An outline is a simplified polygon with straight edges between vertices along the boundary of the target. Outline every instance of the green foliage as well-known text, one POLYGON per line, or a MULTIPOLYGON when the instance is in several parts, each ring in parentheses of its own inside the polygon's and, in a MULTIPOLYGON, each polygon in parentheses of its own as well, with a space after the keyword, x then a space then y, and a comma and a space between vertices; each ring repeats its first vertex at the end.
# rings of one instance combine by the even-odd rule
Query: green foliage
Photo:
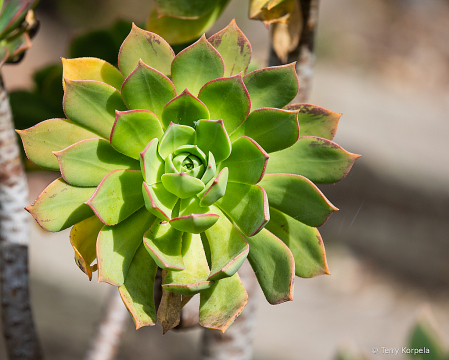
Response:
MULTIPOLYGON (((344 177, 358 156, 347 152, 329 140, 316 137, 300 138, 299 109, 283 110, 298 92, 298 80, 293 64, 245 73, 251 58, 249 42, 233 21, 222 31, 208 39, 204 36, 176 55, 168 43, 160 36, 133 26, 120 48, 117 68, 106 61, 91 57, 63 60, 64 112, 68 119, 51 119, 19 132, 29 159, 39 166, 61 172, 62 177, 50 184, 28 210, 43 228, 50 231, 60 231, 73 225, 71 240, 78 266, 91 278, 96 256, 100 280, 117 286, 137 326, 154 325, 157 320, 163 324, 165 333, 179 321, 182 299, 200 293, 200 325, 225 331, 246 305, 247 294, 236 272, 248 257, 267 299, 272 305, 293 299, 293 276, 310 277, 328 273, 323 243, 317 229, 336 209, 305 175, 324 183, 337 181, 344 177), (163 269, 163 298, 157 314, 152 296, 156 267, 163 269), (274 172, 265 175, 271 157, 278 163, 281 174, 274 172)), ((320 127, 335 133, 334 113, 326 111, 319 120, 327 124, 320 127)), ((310 104, 309 112, 303 115, 303 123, 311 122, 318 108, 310 104)), ((37 86, 42 86, 48 73, 36 78, 37 86)))

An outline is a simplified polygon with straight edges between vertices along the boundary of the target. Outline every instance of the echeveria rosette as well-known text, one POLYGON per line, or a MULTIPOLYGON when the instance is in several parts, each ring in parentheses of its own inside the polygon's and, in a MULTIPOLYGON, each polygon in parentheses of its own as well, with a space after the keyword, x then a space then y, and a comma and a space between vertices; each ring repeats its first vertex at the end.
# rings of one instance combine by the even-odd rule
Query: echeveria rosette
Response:
POLYGON ((292 299, 294 275, 309 277, 328 273, 323 243, 317 228, 336 210, 312 182, 325 183, 337 181, 344 177, 358 156, 347 152, 331 141, 336 129, 339 115, 314 105, 304 104, 288 105, 299 89, 294 64, 257 70, 246 74, 251 55, 250 44, 234 22, 208 39, 204 37, 175 56, 170 46, 160 36, 134 27, 122 45, 118 60, 120 70, 102 60, 93 58, 63 59, 65 92, 63 104, 67 119, 50 119, 20 133, 29 159, 44 168, 61 171, 62 177, 50 184, 28 210, 43 228, 50 231, 60 231, 73 225, 70 236, 77 264, 90 278, 98 266, 100 280, 116 286, 138 327, 155 324, 158 319, 166 329, 176 326, 182 305, 193 295, 200 293, 200 325, 225 331, 244 308, 248 297, 236 272, 247 257, 268 301, 277 304, 292 299), (157 313, 153 298, 155 273, 158 267, 163 269, 163 297, 157 313))

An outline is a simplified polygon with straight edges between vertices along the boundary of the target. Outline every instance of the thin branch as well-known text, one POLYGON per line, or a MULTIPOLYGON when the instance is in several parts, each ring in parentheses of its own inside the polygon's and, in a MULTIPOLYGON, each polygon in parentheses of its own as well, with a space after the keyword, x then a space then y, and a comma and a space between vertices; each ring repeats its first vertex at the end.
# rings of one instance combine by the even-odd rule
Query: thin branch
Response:
MULTIPOLYGON (((300 6, 302 15, 302 29, 299 42, 295 49, 289 52, 286 63, 297 61, 296 68, 299 80, 300 90, 299 88, 298 98, 300 102, 306 102, 310 95, 313 75, 313 66, 315 61, 314 48, 314 43, 318 20, 318 10, 319 0, 297 0, 300 6)), ((283 65, 282 60, 277 56, 272 46, 270 51, 269 66, 283 65)))
POLYGON ((24 210, 28 203, 28 189, 25 172, 22 164, 7 94, 0 76, 0 259, 1 281, 1 299, 3 328, 9 360, 39 360, 43 358, 33 321, 30 303, 28 273, 29 218, 24 210))
POLYGON ((97 333, 92 342, 91 347, 86 356, 85 360, 112 360, 114 359, 121 341, 122 336, 126 327, 126 322, 129 315, 122 301, 118 290, 114 288, 110 297, 105 313, 104 317, 97 329, 97 333))

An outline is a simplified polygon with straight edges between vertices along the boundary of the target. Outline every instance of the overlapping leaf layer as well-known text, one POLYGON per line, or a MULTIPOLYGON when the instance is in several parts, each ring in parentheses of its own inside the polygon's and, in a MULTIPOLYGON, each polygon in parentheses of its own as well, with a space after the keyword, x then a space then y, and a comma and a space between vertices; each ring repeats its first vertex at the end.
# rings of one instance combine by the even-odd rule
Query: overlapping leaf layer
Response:
POLYGON ((293 64, 257 70, 247 74, 251 46, 234 22, 208 40, 205 36, 176 56, 164 38, 134 26, 122 45, 118 58, 119 70, 103 60, 92 58, 64 59, 64 109, 67 119, 50 119, 20 133, 28 158, 43 168, 60 171, 62 177, 50 184, 28 210, 43 228, 50 231, 60 231, 73 225, 71 240, 77 264, 90 277, 98 267, 99 280, 116 286, 138 327, 155 324, 158 318, 166 330, 175 325, 184 299, 200 293, 200 325, 225 331, 246 305, 247 294, 236 272, 247 258, 254 269, 265 296, 272 305, 293 299, 293 276, 309 277, 328 273, 323 243, 317 229, 336 209, 312 182, 325 183, 338 181, 345 176, 358 156, 347 152, 330 140, 336 129, 339 115, 310 104, 287 105, 298 92, 298 81, 293 64), (154 302, 155 273, 158 267, 163 269, 163 298, 157 313, 154 302), (300 131, 308 135, 300 138, 300 131))

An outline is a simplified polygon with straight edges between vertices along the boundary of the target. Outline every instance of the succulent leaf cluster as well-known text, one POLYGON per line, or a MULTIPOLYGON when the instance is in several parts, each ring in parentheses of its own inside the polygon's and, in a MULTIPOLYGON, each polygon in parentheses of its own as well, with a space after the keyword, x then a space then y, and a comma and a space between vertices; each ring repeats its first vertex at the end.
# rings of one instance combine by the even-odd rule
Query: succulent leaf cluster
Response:
MULTIPOLYGON (((162 36, 172 45, 184 44, 196 39, 203 33, 209 30, 224 10, 228 4, 230 0, 198 0, 194 1, 188 0, 154 0, 154 8, 148 17, 146 24, 146 29, 162 36)), ((262 21, 267 26, 273 23, 280 23, 285 24, 289 23, 294 16, 296 0, 249 0, 249 13, 248 15, 250 19, 262 21)))
POLYGON ((4 1, 0 0, 0 66, 5 63, 16 62, 20 61, 25 51, 32 47, 30 38, 35 32, 38 24, 34 18, 33 9, 37 4, 37 0, 14 0, 4 3, 4 1))
MULTIPOLYGON (((162 37, 134 26, 122 45, 118 57, 119 69, 98 58, 63 59, 64 111, 68 119, 49 119, 27 130, 19 131, 28 158, 43 168, 60 171, 62 176, 48 186, 28 210, 42 227, 49 231, 59 231, 73 226, 70 236, 77 264, 90 278, 97 267, 99 280, 117 287, 138 328, 167 320, 164 314, 170 313, 178 317, 183 304, 196 294, 200 294, 200 325, 225 331, 245 307, 247 295, 237 273, 245 258, 249 260, 267 300, 273 305, 293 299, 293 276, 310 277, 328 273, 323 243, 317 229, 336 209, 313 183, 336 182, 345 176, 358 156, 347 152, 332 141, 340 115, 311 104, 289 104, 298 92, 298 81, 294 64, 261 69, 246 73, 251 57, 251 45, 233 20, 227 27, 208 39, 204 36, 176 56, 169 45, 162 37), (162 301, 157 312, 154 301, 155 276, 158 268, 163 269, 162 301)), ((171 328, 178 322, 169 320, 171 328)))

